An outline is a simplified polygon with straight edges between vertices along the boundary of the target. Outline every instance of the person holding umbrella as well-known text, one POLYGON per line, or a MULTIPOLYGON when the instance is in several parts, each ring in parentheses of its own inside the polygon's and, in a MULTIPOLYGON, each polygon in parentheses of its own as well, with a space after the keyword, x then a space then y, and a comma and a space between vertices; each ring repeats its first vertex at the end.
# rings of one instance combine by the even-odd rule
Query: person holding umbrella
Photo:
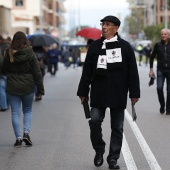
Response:
POLYGON ((109 15, 100 20, 102 28, 102 37, 92 43, 88 49, 80 81, 78 86, 77 95, 80 99, 82 104, 83 104, 85 100, 89 98, 89 90, 90 92, 90 104, 91 108, 89 124, 90 128, 90 136, 93 148, 95 150, 94 165, 98 167, 103 164, 103 155, 105 152, 105 142, 103 138, 102 129, 101 125, 104 120, 106 108, 110 108, 111 125, 111 129, 110 146, 109 153, 107 157, 107 161, 110 169, 120 169, 119 165, 116 163, 119 158, 122 145, 123 133, 124 113, 127 103, 127 96, 129 92, 129 97, 133 105, 137 102, 140 97, 140 91, 139 78, 135 55, 133 50, 130 44, 126 41, 120 38, 117 31, 118 31, 121 22, 117 17, 109 15))

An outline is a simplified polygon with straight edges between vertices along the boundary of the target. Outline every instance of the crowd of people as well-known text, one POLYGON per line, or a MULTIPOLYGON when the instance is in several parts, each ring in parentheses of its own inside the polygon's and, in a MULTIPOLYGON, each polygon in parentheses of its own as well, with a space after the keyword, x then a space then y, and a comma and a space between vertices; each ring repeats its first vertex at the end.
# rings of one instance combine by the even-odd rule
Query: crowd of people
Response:
MULTIPOLYGON (((140 97, 140 83, 136 58, 134 51, 130 43, 120 37, 118 32, 121 22, 117 17, 109 15, 100 20, 102 28, 102 37, 97 40, 88 40, 85 49, 86 57, 83 63, 83 69, 78 88, 77 93, 83 105, 85 100, 90 100, 90 118, 89 122, 91 143, 95 153, 94 164, 97 168, 104 163, 103 157, 106 143, 103 139, 102 128, 102 123, 105 117, 106 108, 110 108, 111 128, 110 146, 107 161, 110 169, 121 169, 117 163, 119 158, 122 145, 123 136, 124 114, 126 107, 128 93, 132 105, 136 104, 140 97)), ((81 52, 81 48, 77 47, 69 48, 65 46, 60 50, 57 44, 53 44, 49 47, 44 47, 40 46, 32 47, 24 32, 19 31, 14 34, 12 39, 4 35, 0 36, 0 111, 5 111, 11 108, 12 125, 16 139, 14 147, 21 147, 23 141, 28 147, 33 145, 30 134, 32 115, 32 108, 33 100, 41 100, 45 93, 43 81, 44 77, 47 71, 54 77, 58 69, 58 62, 61 61, 67 69, 72 65, 74 69, 79 66, 81 52), (23 121, 23 134, 20 127, 21 107, 24 116, 23 121)), ((165 28, 161 30, 161 41, 155 44, 153 51, 149 44, 144 48, 140 43, 136 49, 139 54, 139 67, 141 65, 143 54, 146 55, 145 65, 150 61, 150 68, 149 77, 157 77, 157 89, 158 99, 160 103, 160 113, 170 115, 170 30, 165 28), (156 56, 157 58, 157 76, 153 70, 153 63, 156 56), (165 99, 163 90, 165 79, 167 87, 167 94, 165 99)))
POLYGON ((147 44, 146 46, 141 45, 143 44, 138 44, 135 49, 136 52, 138 52, 139 60, 139 66, 141 66, 143 61, 143 56, 145 56, 145 60, 144 63, 146 67, 149 63, 150 57, 152 50, 151 44, 147 44))

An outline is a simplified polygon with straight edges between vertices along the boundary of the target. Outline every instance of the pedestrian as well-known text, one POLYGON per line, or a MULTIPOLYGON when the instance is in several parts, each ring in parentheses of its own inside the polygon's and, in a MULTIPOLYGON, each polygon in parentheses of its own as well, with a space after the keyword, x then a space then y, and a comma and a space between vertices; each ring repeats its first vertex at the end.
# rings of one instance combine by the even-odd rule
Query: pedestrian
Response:
MULTIPOLYGON (((6 91, 6 81, 7 77, 3 74, 1 68, 0 71, 0 111, 5 111, 9 109, 9 105, 7 96, 6 91)), ((0 45, 1 64, 1 66, 4 58, 4 55, 6 50, 10 45, 10 40, 9 42, 10 37, 9 37, 5 34, 1 36, 0 37, 0 45)))
POLYGON ((3 57, 1 52, 1 48, 0 51, 0 111, 4 111, 8 110, 9 107, 8 102, 6 91, 6 75, 5 77, 2 73, 2 71, 3 57))
POLYGON ((90 132, 90 136, 93 148, 96 153, 94 159, 94 165, 98 167, 103 164, 103 155, 105 152, 105 142, 102 137, 102 129, 101 125, 105 117, 106 108, 110 108, 111 124, 111 129, 110 148, 109 153, 107 157, 107 161, 110 169, 118 169, 120 168, 116 161, 119 159, 122 145, 123 133, 124 113, 127 103, 127 96, 128 92, 131 99, 131 103, 134 104, 137 102, 140 96, 139 78, 135 56, 134 52, 130 44, 126 41, 120 38, 117 32, 121 22, 117 17, 109 15, 100 20, 102 28, 102 37, 92 43, 88 49, 84 65, 82 74, 78 88, 77 94, 80 98, 82 104, 87 97, 88 100, 89 91, 90 89, 90 99, 91 113, 90 111, 91 119, 89 120, 90 132))
POLYGON ((51 75, 55 75, 57 70, 58 70, 58 62, 59 52, 57 48, 57 44, 55 43, 51 45, 51 49, 48 50, 47 55, 48 59, 49 58, 48 62, 49 60, 49 70, 51 74, 51 75))
POLYGON ((42 74, 42 78, 44 79, 45 73, 45 68, 46 66, 44 65, 47 65, 47 56, 46 52, 43 47, 44 46, 35 46, 37 47, 33 47, 33 50, 37 58, 40 68, 42 74))
POLYGON ((155 75, 153 70, 153 66, 154 58, 157 57, 157 90, 158 98, 160 105, 160 112, 162 115, 165 111, 166 108, 166 114, 169 115, 170 115, 170 37, 169 39, 170 34, 170 30, 166 28, 165 28, 161 30, 161 41, 156 43, 152 52, 150 59, 150 68, 149 77, 154 77, 155 75), (164 93, 163 89, 165 80, 166 80, 167 92, 166 97, 166 101, 165 100, 164 93), (165 104, 166 103, 166 106, 165 104))
POLYGON ((73 59, 72 65, 73 63, 73 68, 75 68, 79 66, 78 62, 80 61, 78 61, 80 57, 80 51, 79 47, 75 47, 77 46, 73 47, 72 52, 71 50, 71 55, 73 59))
POLYGON ((141 66, 141 64, 143 56, 143 47, 140 43, 137 47, 137 49, 139 56, 139 66, 141 66))
MULTIPOLYGON (((44 80, 45 72, 45 65, 47 65, 47 55, 45 49, 44 50, 43 46, 35 46, 37 47, 33 47, 33 50, 37 58, 40 68, 42 76, 42 80, 44 80)), ((38 101, 42 99, 42 96, 39 96, 38 92, 37 94, 37 87, 35 84, 35 100, 38 101)))
POLYGON ((150 45, 151 44, 147 44, 146 48, 145 46, 144 48, 144 52, 146 57, 145 64, 147 66, 149 59, 150 61, 150 57, 152 50, 152 49, 150 45))
POLYGON ((70 65, 69 58, 71 57, 71 53, 68 47, 64 46, 62 51, 61 55, 65 68, 68 69, 70 65))
POLYGON ((6 89, 11 109, 12 121, 14 132, 16 137, 16 141, 14 145, 16 147, 22 147, 22 141, 24 141, 26 146, 32 146, 32 142, 29 134, 31 126, 32 116, 32 106, 34 94, 34 88, 36 82, 38 93, 40 96, 44 94, 44 89, 42 81, 42 77, 39 65, 35 54, 26 37, 24 33, 19 31, 14 34, 11 45, 6 51, 3 63, 2 69, 3 73, 7 75, 7 85, 6 89), (21 106, 22 104, 23 118, 23 138, 21 135, 20 118, 21 120, 21 106))

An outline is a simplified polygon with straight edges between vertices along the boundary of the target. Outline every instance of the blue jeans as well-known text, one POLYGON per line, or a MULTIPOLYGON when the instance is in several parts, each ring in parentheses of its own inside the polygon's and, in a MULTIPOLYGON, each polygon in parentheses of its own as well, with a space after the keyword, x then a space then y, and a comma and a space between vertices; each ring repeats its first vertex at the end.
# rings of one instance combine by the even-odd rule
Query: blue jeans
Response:
POLYGON ((167 93, 166 97, 167 95, 166 102, 166 111, 169 112, 170 112, 170 69, 157 69, 157 88, 158 98, 161 108, 165 108, 165 99, 163 89, 165 80, 166 78, 166 89, 167 93))
POLYGON ((6 76, 0 76, 0 109, 8 109, 9 108, 7 96, 6 91, 6 76))
MULTIPOLYGON (((111 126, 111 130, 110 145, 109 154, 107 158, 108 163, 111 159, 118 160, 120 156, 120 153, 122 145, 123 133, 124 115, 124 109, 116 109, 110 108, 111 126)), ((92 144, 93 147, 96 152, 99 152, 104 154, 105 150, 105 143, 103 139, 102 140, 103 135, 102 132, 102 128, 101 126, 103 121, 105 117, 105 112, 106 108, 94 108, 94 106, 91 110, 91 120, 89 120, 89 124, 91 132, 90 131, 90 136, 92 144)))
POLYGON ((26 95, 22 95, 20 96, 8 94, 9 101, 10 107, 11 105, 12 122, 13 127, 16 138, 21 138, 21 130, 20 126, 21 112, 21 106, 22 104, 23 118, 23 128, 24 132, 28 132, 29 134, 30 130, 32 117, 32 105, 33 101, 34 93, 33 93, 26 95))

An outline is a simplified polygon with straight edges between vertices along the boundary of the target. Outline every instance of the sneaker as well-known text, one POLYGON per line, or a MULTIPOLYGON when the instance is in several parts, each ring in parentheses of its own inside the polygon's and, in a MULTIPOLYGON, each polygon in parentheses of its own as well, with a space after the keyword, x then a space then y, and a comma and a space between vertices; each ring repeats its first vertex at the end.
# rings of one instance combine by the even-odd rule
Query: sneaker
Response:
POLYGON ((14 145, 14 147, 22 147, 22 139, 17 139, 14 145))
POLYGON ((25 145, 30 146, 32 146, 32 142, 28 133, 24 133, 23 138, 24 143, 25 141, 25 145))

